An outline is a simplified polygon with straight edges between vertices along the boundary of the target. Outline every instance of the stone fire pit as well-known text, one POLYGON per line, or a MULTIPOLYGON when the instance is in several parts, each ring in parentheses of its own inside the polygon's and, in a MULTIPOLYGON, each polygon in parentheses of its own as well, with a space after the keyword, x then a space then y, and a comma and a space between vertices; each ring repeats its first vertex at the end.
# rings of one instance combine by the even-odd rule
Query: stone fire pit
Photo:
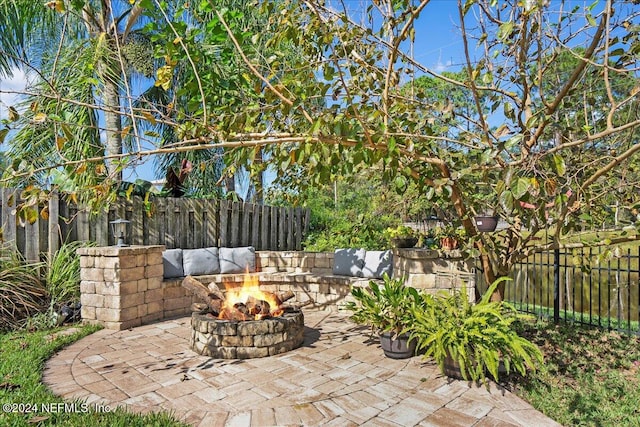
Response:
POLYGON ((207 314, 193 313, 191 322, 192 330, 190 341, 190 348, 198 354, 215 358, 232 359, 241 359, 265 357, 279 354, 292 350, 301 346, 304 340, 304 317, 301 310, 291 310, 278 317, 273 317, 260 320, 239 321, 219 320, 207 314))

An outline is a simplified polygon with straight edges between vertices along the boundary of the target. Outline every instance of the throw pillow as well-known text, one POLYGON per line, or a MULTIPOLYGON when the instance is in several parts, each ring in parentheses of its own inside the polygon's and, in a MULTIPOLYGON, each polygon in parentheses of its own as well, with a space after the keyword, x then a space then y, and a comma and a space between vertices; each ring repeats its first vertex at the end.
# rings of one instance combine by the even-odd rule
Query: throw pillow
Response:
POLYGON ((365 278, 371 278, 378 279, 382 278, 383 274, 386 273, 391 277, 392 269, 392 256, 391 251, 388 250, 384 251, 366 251, 364 261, 363 274, 365 278))
POLYGON ((220 267, 217 247, 208 247, 210 248, 192 249, 183 249, 183 261, 184 275, 207 275, 220 273, 220 267))
POLYGON ((346 249, 336 249, 334 255, 333 274, 337 275, 357 277, 363 277, 362 269, 364 266, 365 249, 358 249, 348 248, 346 249))
POLYGON ((251 247, 244 247, 228 248, 222 247, 219 252, 221 273, 225 274, 234 273, 255 272, 256 268, 255 257, 255 248, 250 246, 251 247))
POLYGON ((163 278, 175 278, 184 276, 183 263, 183 256, 182 249, 171 249, 163 251, 163 278))

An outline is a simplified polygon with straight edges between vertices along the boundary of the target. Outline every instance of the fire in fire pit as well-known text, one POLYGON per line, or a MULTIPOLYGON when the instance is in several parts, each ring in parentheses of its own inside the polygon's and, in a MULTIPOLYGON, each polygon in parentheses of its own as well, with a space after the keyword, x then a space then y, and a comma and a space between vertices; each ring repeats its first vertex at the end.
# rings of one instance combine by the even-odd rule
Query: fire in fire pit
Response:
POLYGON ((195 305, 191 323, 193 331, 190 342, 191 348, 200 354, 218 358, 242 359, 269 356, 292 350, 300 346, 304 340, 304 318, 300 308, 314 301, 310 301, 296 306, 283 304, 295 295, 291 292, 275 293, 262 291, 259 287, 258 279, 247 274, 243 285, 237 289, 228 285, 225 294, 213 283, 207 287, 191 277, 184 278, 182 286, 192 291, 206 303, 195 305))
POLYGON ((284 312, 283 303, 295 295, 291 292, 282 294, 278 294, 262 291, 259 287, 259 282, 257 277, 246 274, 243 284, 240 288, 235 288, 228 285, 222 308, 217 319, 228 320, 260 320, 265 318, 281 316, 284 312))

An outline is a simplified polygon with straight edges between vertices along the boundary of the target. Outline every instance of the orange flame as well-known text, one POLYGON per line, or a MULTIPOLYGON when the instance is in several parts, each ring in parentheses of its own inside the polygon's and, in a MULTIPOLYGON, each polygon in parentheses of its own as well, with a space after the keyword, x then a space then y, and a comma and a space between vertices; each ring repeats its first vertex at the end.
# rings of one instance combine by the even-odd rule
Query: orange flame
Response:
MULTIPOLYGON (((279 315, 279 302, 274 294, 262 292, 259 287, 259 280, 258 276, 252 275, 247 270, 242 284, 238 287, 225 282, 226 291, 224 304, 221 311, 221 316, 225 313, 232 313, 238 311, 234 306, 239 303, 246 304, 249 300, 266 301, 269 305, 271 311, 271 315, 279 315)), ((259 313, 255 315, 255 321, 269 316, 264 313, 259 313)))

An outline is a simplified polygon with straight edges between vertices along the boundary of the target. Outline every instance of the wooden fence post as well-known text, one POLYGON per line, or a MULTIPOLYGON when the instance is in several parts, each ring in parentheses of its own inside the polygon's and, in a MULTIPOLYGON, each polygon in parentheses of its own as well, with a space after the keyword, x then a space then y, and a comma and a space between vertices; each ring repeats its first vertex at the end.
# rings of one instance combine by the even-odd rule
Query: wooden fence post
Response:
POLYGON ((2 228, 4 242, 14 249, 17 249, 17 235, 16 233, 17 229, 15 209, 17 205, 17 195, 15 191, 11 189, 1 189, 0 194, 2 204, 2 208, 0 221, 0 225, 2 228))
POLYGON ((61 231, 59 225, 60 220, 59 215, 59 197, 58 192, 54 190, 50 195, 49 204, 48 232, 47 247, 47 252, 50 260, 60 247, 60 239, 61 231))

